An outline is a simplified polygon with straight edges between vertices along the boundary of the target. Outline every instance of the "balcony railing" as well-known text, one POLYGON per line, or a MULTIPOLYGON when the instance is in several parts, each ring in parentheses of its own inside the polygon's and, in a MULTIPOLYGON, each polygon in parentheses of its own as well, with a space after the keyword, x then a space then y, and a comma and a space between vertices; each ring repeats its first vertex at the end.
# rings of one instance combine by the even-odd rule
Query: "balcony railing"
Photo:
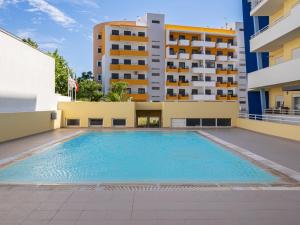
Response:
POLYGON ((278 115, 284 115, 299 116, 300 118, 300 110, 291 110, 287 108, 280 108, 278 109, 265 109, 264 112, 265 114, 278 115))
POLYGON ((279 123, 296 125, 300 125, 300 117, 295 116, 281 115, 273 115, 263 114, 265 115, 252 114, 240 113, 239 116, 239 118, 254 120, 258 121, 262 121, 279 123))

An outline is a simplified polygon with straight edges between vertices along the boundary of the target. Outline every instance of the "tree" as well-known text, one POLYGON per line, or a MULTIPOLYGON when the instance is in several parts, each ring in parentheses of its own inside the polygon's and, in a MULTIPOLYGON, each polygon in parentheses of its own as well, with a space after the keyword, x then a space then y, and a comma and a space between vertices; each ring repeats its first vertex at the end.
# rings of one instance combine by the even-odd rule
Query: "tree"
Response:
POLYGON ((68 89, 68 76, 73 77, 74 73, 70 67, 69 66, 66 60, 60 55, 59 56, 58 50, 56 50, 52 53, 47 53, 55 59, 55 92, 60 94, 63 95, 67 95, 68 89))
POLYGON ((30 38, 24 38, 21 40, 34 48, 38 49, 39 47, 37 43, 37 42, 34 41, 30 38))
POLYGON ((78 81, 79 89, 77 94, 77 98, 81 100, 96 101, 101 101, 99 100, 103 97, 103 93, 101 91, 101 84, 93 80, 84 79, 79 82, 78 81))
POLYGON ((116 102, 121 102, 128 101, 129 98, 127 90, 128 84, 124 82, 117 82, 112 84, 111 89, 107 96, 106 95, 106 99, 107 101, 116 102))
POLYGON ((86 72, 82 72, 81 77, 80 77, 76 80, 79 82, 83 80, 92 80, 93 78, 93 73, 90 71, 86 72))

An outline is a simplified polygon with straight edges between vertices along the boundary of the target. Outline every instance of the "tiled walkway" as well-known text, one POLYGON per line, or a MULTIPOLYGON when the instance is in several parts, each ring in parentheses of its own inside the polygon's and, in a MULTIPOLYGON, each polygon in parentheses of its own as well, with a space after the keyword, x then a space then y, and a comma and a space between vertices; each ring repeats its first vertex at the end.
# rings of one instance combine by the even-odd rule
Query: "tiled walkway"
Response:
MULTIPOLYGON (((292 190, 230 190, 205 188, 197 191, 106 191, 100 188, 86 187, 75 188, 55 187, 18 187, 0 186, 0 225, 71 225, 149 225, 256 225, 295 225, 300 223, 300 191, 292 190)), ((276 138, 236 129, 224 130, 204 130, 210 133, 256 153, 300 172, 300 150, 299 143, 276 138)), ((60 130, 51 134, 49 133, 38 135, 8 143, 0 144, 0 157, 19 154, 23 148, 35 147, 50 140, 54 137, 59 138, 70 134, 76 130, 60 130)))

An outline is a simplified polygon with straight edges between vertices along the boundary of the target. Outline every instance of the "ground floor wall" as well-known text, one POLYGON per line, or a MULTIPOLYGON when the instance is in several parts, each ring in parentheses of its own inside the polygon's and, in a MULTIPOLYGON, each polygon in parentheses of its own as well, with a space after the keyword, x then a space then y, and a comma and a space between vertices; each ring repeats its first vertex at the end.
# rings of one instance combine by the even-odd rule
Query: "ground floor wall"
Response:
POLYGON ((282 86, 276 86, 278 87, 273 87, 269 89, 270 105, 271 108, 275 108, 279 105, 276 104, 276 102, 283 102, 284 107, 287 107, 292 110, 296 107, 294 103, 294 98, 296 97, 300 97, 300 91, 284 91, 282 90, 282 86))
POLYGON ((61 111, 57 111, 56 119, 51 119, 51 114, 54 111, 44 111, 40 112, 31 112, 9 113, 0 113, 0 142, 8 141, 11 140, 31 135, 48 131, 55 129, 60 128, 61 120, 61 111))
POLYGON ((142 103, 126 102, 66 102, 64 103, 59 103, 58 108, 63 111, 62 118, 62 127, 70 127, 70 125, 76 127, 81 127, 85 128, 90 126, 91 120, 96 119, 98 120, 94 122, 99 122, 100 126, 106 128, 114 127, 114 120, 125 120, 123 127, 128 128, 132 128, 136 127, 137 116, 137 112, 141 112, 146 113, 146 111, 156 113, 161 112, 161 127, 168 128, 172 127, 172 119, 176 119, 197 118, 206 119, 210 118, 215 119, 222 118, 231 120, 231 126, 235 126, 237 115, 238 117, 239 106, 237 102, 164 102, 158 103, 146 102, 142 103), (68 124, 69 122, 73 123, 68 124))
POLYGON ((285 138, 297 141, 300 141, 300 126, 294 125, 285 124, 269 122, 246 119, 238 118, 236 121, 236 125, 237 127, 269 135, 277 136, 278 137, 285 138))

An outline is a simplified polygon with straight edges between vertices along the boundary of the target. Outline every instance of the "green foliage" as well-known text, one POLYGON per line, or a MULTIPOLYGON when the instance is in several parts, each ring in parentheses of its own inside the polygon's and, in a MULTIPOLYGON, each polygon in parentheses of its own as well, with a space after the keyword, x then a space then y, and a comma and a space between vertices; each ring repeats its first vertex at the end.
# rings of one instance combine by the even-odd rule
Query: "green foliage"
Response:
POLYGON ((127 90, 128 84, 124 82, 117 82, 112 84, 111 89, 107 96, 106 95, 106 99, 107 101, 116 102, 124 102, 129 100, 128 94, 127 90))
POLYGON ((83 80, 86 80, 93 79, 93 73, 90 71, 86 72, 82 72, 81 77, 78 78, 77 81, 80 82, 83 80))
POLYGON ((37 42, 34 41, 30 38, 23 38, 22 41, 35 48, 38 49, 39 46, 38 46, 37 42))
POLYGON ((91 101, 101 101, 99 100, 103 97, 103 93, 101 91, 101 84, 93 80, 87 79, 83 79, 78 82, 79 88, 77 95, 77 99, 91 101))
POLYGON ((51 55, 55 60, 55 92, 60 94, 63 95, 67 95, 68 89, 68 76, 73 77, 74 73, 73 72, 70 68, 66 60, 60 55, 59 56, 58 50, 56 50, 52 53, 49 53, 50 57, 51 55))

